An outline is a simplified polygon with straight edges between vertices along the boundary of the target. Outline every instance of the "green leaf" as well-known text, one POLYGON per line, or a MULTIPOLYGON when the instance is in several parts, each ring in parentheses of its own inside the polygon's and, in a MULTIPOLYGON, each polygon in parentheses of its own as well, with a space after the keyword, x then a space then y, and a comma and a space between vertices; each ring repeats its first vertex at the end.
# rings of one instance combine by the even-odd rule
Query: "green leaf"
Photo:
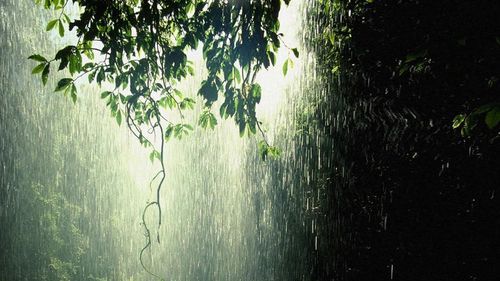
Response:
POLYGON ((285 60, 285 61, 282 67, 283 74, 286 76, 288 71, 288 65, 289 59, 285 60))
POLYGON ((56 87, 54 91, 56 92, 61 91, 67 88, 73 81, 73 79, 69 78, 64 78, 60 80, 59 80, 56 87))
POLYGON ((174 128, 172 125, 168 125, 168 126, 165 131, 165 140, 167 141, 171 138, 174 128))
POLYGON ((91 83, 95 78, 97 71, 91 71, 88 75, 88 82, 91 83))
POLYGON ((465 115, 463 114, 462 114, 455 116, 455 118, 453 120, 453 126, 452 124, 453 129, 456 129, 460 127, 464 121, 465 119, 465 115))
POLYGON ((176 124, 173 128, 173 133, 174 137, 179 138, 177 139, 182 139, 183 135, 188 135, 189 131, 193 131, 193 127, 191 125, 187 124, 176 124))
POLYGON ((60 60, 60 64, 58 70, 60 71, 66 68, 67 67, 69 62, 68 57, 61 57, 60 60))
POLYGON ((487 105, 483 105, 479 107, 472 112, 472 114, 476 115, 488 112, 489 111, 495 106, 491 104, 485 104, 487 105))
POLYGON ((209 105, 213 104, 217 99, 218 97, 218 89, 216 84, 215 81, 211 80, 206 80, 202 82, 202 85, 198 93, 201 96, 206 100, 206 104, 209 105))
POLYGON ((248 125, 249 133, 254 134, 256 134, 256 120, 252 118, 249 122, 248 125))
POLYGON ((261 158, 264 162, 266 160, 268 153, 268 147, 267 143, 263 140, 259 141, 257 145, 258 145, 258 150, 261 158))
POLYGON ((205 112, 203 112, 200 116, 198 122, 198 126, 199 124, 202 128, 206 128, 208 124, 208 120, 205 112))
POLYGON ((73 74, 81 71, 82 67, 82 58, 80 53, 78 52, 75 54, 70 55, 69 60, 69 69, 71 74, 73 75, 73 74))
POLYGON ((293 48, 292 50, 296 58, 299 58, 299 50, 298 52, 297 48, 293 48))
POLYGON ((194 68, 192 66, 188 65, 186 66, 188 73, 192 76, 194 76, 195 72, 194 73, 194 68))
POLYGON ((252 99, 255 100, 256 103, 259 103, 261 99, 261 91, 262 93, 261 86, 258 84, 253 84, 251 88, 252 99))
POLYGON ((184 97, 182 92, 177 89, 173 89, 175 95, 180 98, 182 99, 184 97))
POLYGON ((212 130, 213 128, 214 130, 214 128, 217 124, 217 120, 215 116, 211 113, 210 112, 209 120, 209 124, 212 130))
POLYGON ((75 103, 76 105, 77 100, 77 96, 75 92, 71 92, 71 98, 74 104, 75 103))
POLYGON ((495 107, 486 114, 485 118, 485 122, 488 127, 488 128, 492 129, 496 127, 500 122, 500 107, 495 107))
POLYGON ((59 21, 58 19, 54 19, 54 20, 49 21, 46 27, 46 31, 48 31, 52 30, 59 21))
POLYGON ((32 74, 36 74, 42 72, 46 64, 47 63, 42 63, 38 65, 34 68, 33 67, 32 74))
POLYGON ((410 65, 408 64, 404 64, 400 67, 399 71, 399 75, 401 76, 407 72, 408 72, 408 71, 410 67, 410 65))
POLYGON ((101 93, 101 99, 104 99, 109 96, 112 92, 108 91, 105 91, 101 93))
POLYGON ((278 148, 274 146, 270 146, 265 140, 262 140, 258 142, 258 150, 262 160, 265 161, 268 157, 269 156, 273 158, 278 158, 281 154, 281 150, 278 148))
POLYGON ((161 156, 161 154, 156 150, 154 150, 150 153, 149 158, 152 163, 153 163, 155 159, 156 159, 160 160, 161 156))
POLYGON ((42 56, 37 54, 34 54, 28 57, 28 59, 34 60, 40 62, 47 62, 47 59, 42 56))
POLYGON ((428 51, 427 49, 422 49, 415 52, 416 53, 411 53, 407 55, 405 59, 405 63, 410 63, 425 57, 427 55, 428 51))
POLYGON ((74 104, 75 102, 76 104, 77 98, 77 90, 75 85, 74 83, 70 86, 71 92, 71 98, 74 104))
POLYGON ((97 73, 97 75, 96 80, 99 85, 101 85, 101 82, 105 79, 105 75, 104 68, 101 67, 97 73))
POLYGON ((69 24, 71 21, 69 17, 66 13, 63 13, 64 18, 67 23, 69 24))
POLYGON ((51 64, 47 63, 44 68, 42 72, 42 81, 43 85, 47 85, 46 84, 48 80, 48 76, 50 72, 50 65, 51 64))
POLYGON ((64 35, 64 28, 63 23, 60 19, 59 21, 59 25, 58 28, 59 26, 58 30, 60 37, 63 37, 64 35))
POLYGON ((335 33, 331 32, 330 31, 328 38, 331 44, 334 45, 335 45, 335 33))
POLYGON ((236 67, 232 67, 234 68, 232 69, 234 77, 237 83, 241 83, 241 76, 239 71, 236 67))
POLYGON ((207 129, 205 128, 210 127, 212 130, 217 124, 217 120, 214 115, 209 110, 205 110, 200 116, 198 123, 201 127, 207 129))
POLYGON ((195 101, 193 99, 189 98, 186 98, 182 101, 181 101, 179 105, 181 109, 187 109, 185 108, 194 109, 194 107, 195 101))
POLYGON ((244 120, 240 120, 238 126, 239 124, 239 129, 240 137, 243 137, 245 134, 246 128, 246 124, 244 120))
POLYGON ((228 103, 224 102, 220 107, 219 111, 220 117, 225 118, 223 119, 227 119, 229 116, 227 112, 228 106, 229 106, 228 103))
POLYGON ((86 63, 86 64, 82 66, 82 69, 85 71, 90 71, 95 65, 95 63, 91 62, 90 62, 86 63))
POLYGON ((116 121, 120 127, 122 121, 122 117, 121 110, 118 110, 116 116, 115 115, 116 121))
POLYGON ((332 72, 333 73, 335 74, 338 73, 339 69, 339 66, 337 65, 333 67, 332 72))
POLYGON ((281 154, 281 150, 278 148, 274 146, 269 146, 268 149, 268 155, 274 158, 278 158, 281 154))
POLYGON ((276 56, 274 52, 270 51, 267 52, 267 53, 270 61, 273 66, 276 64, 276 56))
MULTIPOLYGON (((167 95, 161 98, 158 103, 159 103, 160 106, 166 109, 171 109, 175 107, 176 105, 176 101, 174 97, 172 95, 168 94, 167 95)), ((183 106, 185 106, 184 104, 183 106)))
POLYGON ((193 3, 191 2, 190 1, 187 5, 186 10, 186 14, 190 17, 194 14, 195 10, 195 7, 193 3))

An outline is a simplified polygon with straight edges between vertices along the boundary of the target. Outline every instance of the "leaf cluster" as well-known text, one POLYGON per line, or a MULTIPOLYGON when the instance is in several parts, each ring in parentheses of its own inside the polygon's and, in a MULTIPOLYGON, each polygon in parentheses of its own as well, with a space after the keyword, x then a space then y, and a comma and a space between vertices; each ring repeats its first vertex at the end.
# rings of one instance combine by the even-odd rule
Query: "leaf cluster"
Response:
MULTIPOLYGON (((46 31, 56 28, 63 37, 67 25, 69 30, 75 30, 78 37, 78 44, 64 47, 50 61, 39 55, 29 57, 41 63, 32 70, 34 74, 41 73, 42 81, 46 84, 52 63, 59 62, 58 71, 68 70, 72 77, 60 80, 56 89, 70 95, 76 102, 77 92, 74 82, 82 76, 87 76, 89 82, 114 84, 114 89, 101 94, 119 124, 125 119, 127 124, 146 147, 152 143, 144 138, 143 127, 158 128, 160 120, 173 127, 172 119, 165 111, 177 112, 182 120, 185 110, 194 109, 194 100, 187 98, 174 86, 180 81, 194 74, 194 67, 187 54, 202 44, 208 75, 201 84, 198 93, 204 100, 205 109, 199 118, 198 125, 213 128, 217 123, 216 116, 210 113, 214 103, 222 96, 223 101, 219 111, 221 118, 234 118, 242 134, 255 134, 259 126, 254 110, 261 98, 261 87, 255 81, 256 72, 276 63, 276 52, 281 47, 283 34, 278 33, 279 25, 278 16, 283 0, 235 1, 210 1, 188 0, 171 1, 151 0, 107 1, 77 0, 73 1, 82 11, 77 19, 71 20, 65 12, 69 0, 45 0, 42 5, 48 9, 60 10, 60 16, 48 22, 46 31)), ((293 62, 288 58, 283 66, 284 75, 293 62)), ((297 58, 299 54, 297 49, 290 49, 297 58)), ((184 134, 173 134, 178 137, 184 134)))

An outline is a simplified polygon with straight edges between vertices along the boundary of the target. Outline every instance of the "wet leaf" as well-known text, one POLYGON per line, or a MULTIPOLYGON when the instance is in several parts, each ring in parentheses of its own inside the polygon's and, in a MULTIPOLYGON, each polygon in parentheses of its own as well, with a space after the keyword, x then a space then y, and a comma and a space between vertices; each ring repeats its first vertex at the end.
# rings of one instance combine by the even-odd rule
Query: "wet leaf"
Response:
POLYGON ((44 68, 46 64, 44 63, 42 63, 38 65, 34 68, 33 67, 32 74, 37 74, 43 71, 44 68))
POLYGON ((62 21, 59 20, 59 26, 58 30, 60 37, 63 37, 64 35, 64 27, 62 21))
POLYGON ((48 80, 48 76, 50 72, 50 64, 46 64, 43 70, 42 74, 41 78, 42 76, 42 81, 43 85, 47 85, 46 84, 48 80))
POLYGON ((54 19, 54 20, 49 21, 46 27, 46 31, 48 31, 52 30, 59 21, 58 19, 54 19))
POLYGON ((452 124, 453 129, 456 129, 461 126, 465 119, 465 115, 463 114, 462 114, 455 116, 455 117, 453 121, 453 126, 452 124))
POLYGON ((488 127, 488 128, 492 129, 496 127, 500 122, 500 107, 495 107, 486 114, 485 118, 485 122, 488 127))
POLYGON ((149 158, 152 163, 153 163, 155 159, 162 160, 160 159, 161 157, 160 151, 159 153, 157 150, 154 150, 150 153, 149 158))
POLYGON ((101 93, 101 99, 103 99, 109 96, 112 92, 108 91, 105 91, 101 93))
POLYGON ((122 121, 122 117, 121 110, 117 111, 117 113, 115 117, 116 119, 117 124, 120 126, 122 121))
POLYGON ((73 79, 71 78, 64 78, 60 80, 59 80, 56 87, 54 91, 56 92, 59 91, 65 90, 73 81, 73 79))
POLYGON ((36 54, 32 55, 27 58, 33 60, 40 62, 47 62, 47 59, 44 57, 40 55, 36 54))
POLYGON ((288 64, 289 60, 288 59, 286 60, 285 61, 282 67, 283 75, 285 75, 286 77, 288 70, 288 64))

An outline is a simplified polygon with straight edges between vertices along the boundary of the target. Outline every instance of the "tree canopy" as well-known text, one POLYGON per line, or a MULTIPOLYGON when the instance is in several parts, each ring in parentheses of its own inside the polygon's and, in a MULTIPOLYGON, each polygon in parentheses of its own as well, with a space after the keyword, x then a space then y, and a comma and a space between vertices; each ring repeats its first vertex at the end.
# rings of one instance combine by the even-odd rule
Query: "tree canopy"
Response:
MULTIPOLYGON (((47 23, 46 31, 56 30, 62 38, 69 29, 77 32, 77 44, 66 46, 58 51, 52 59, 36 53, 29 58, 39 63, 32 72, 41 76, 43 84, 47 83, 49 74, 54 70, 69 72, 70 76, 59 80, 54 90, 70 97, 75 103, 77 99, 76 81, 84 77, 91 83, 115 85, 110 89, 102 91, 101 95, 118 124, 125 123, 142 145, 151 148, 150 160, 158 159, 161 164, 161 169, 152 181, 158 180, 156 201, 149 203, 144 210, 144 216, 150 206, 157 206, 159 213, 158 227, 161 223, 160 190, 166 174, 163 162, 164 154, 164 143, 172 137, 181 138, 194 128, 184 120, 185 111, 194 108, 195 101, 180 91, 175 85, 195 73, 193 62, 189 60, 188 52, 202 46, 207 71, 207 75, 199 87, 198 93, 204 100, 204 109, 199 118, 198 125, 205 128, 214 128, 217 123, 216 115, 212 112, 215 102, 223 99, 218 111, 221 118, 233 118, 239 129, 240 135, 260 133, 262 139, 258 145, 262 158, 279 155, 279 150, 269 144, 256 116, 256 106, 261 100, 261 87, 256 81, 257 71, 275 64, 277 51, 283 44, 278 17, 282 4, 288 5, 290 0, 213 1, 191 0, 126 0, 122 1, 102 0, 35 0, 45 8, 55 10, 58 16, 47 23), (151 132, 161 135, 161 144, 156 148, 151 132), (73 19, 69 11, 71 6, 78 6, 78 15, 73 19)), ((143 215, 143 223, 146 231, 147 243, 143 251, 151 244, 150 234, 143 215)), ((282 67, 285 75, 290 62, 289 58, 282 67)), ((289 49, 290 53, 298 57, 298 49, 289 49)))
MULTIPOLYGON (((175 88, 175 84, 194 73, 193 64, 188 58, 187 52, 198 48, 199 43, 203 43, 203 51, 208 75, 200 86, 199 95, 204 98, 206 111, 200 116, 199 123, 202 127, 214 127, 218 121, 210 110, 221 94, 224 101, 220 107, 220 116, 224 118, 233 117, 242 135, 246 132, 255 133, 260 127, 255 115, 255 107, 261 100, 261 87, 255 82, 256 72, 276 63, 276 52, 281 45, 278 16, 282 0, 236 1, 204 1, 192 0, 170 1, 107 1, 77 0, 73 2, 81 9, 80 18, 71 20, 66 11, 69 1, 63 0, 48 0, 43 3, 44 8, 61 11, 59 17, 48 22, 46 30, 58 29, 60 36, 64 36, 66 30, 76 30, 78 38, 77 44, 64 47, 50 60, 38 54, 29 57, 41 63, 33 69, 33 73, 40 73, 43 83, 47 82, 52 64, 59 63, 57 70, 68 69, 72 77, 60 79, 55 90, 62 91, 76 101, 78 92, 73 83, 82 76, 87 76, 89 81, 100 84, 105 81, 114 83, 115 89, 101 93, 119 124, 124 120, 144 146, 152 145, 142 133, 141 126, 145 124, 160 126, 157 117, 167 122, 164 132, 167 139, 171 136, 180 137, 193 128, 187 124, 173 124, 168 117, 160 113, 160 109, 176 109, 182 118, 184 110, 192 108, 194 101, 175 88), (88 62, 83 64, 84 56, 88 62), (130 94, 123 94, 128 89, 130 94)), ((298 56, 298 50, 292 49, 293 55, 298 56)))

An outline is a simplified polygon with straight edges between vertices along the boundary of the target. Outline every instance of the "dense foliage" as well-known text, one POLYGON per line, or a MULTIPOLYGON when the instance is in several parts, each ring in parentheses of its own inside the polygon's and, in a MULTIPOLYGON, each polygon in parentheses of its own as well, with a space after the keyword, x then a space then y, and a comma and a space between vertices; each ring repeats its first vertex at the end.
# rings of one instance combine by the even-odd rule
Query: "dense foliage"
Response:
MULTIPOLYGON (((56 29, 63 37, 67 28, 76 30, 78 43, 61 49, 50 61, 38 54, 29 57, 40 63, 32 72, 41 74, 42 81, 46 83, 52 64, 59 61, 58 70, 68 69, 73 78, 60 79, 55 91, 62 91, 76 101, 77 95, 76 80, 85 75, 89 81, 100 84, 106 81, 114 83, 114 90, 101 93, 119 124, 123 119, 144 145, 151 146, 152 142, 143 134, 142 125, 161 126, 160 120, 166 121, 165 128, 161 128, 167 140, 172 135, 180 138, 193 127, 182 122, 174 123, 173 118, 161 112, 161 108, 178 110, 182 119, 184 109, 192 109, 194 101, 175 88, 177 82, 194 73, 193 66, 187 55, 190 50, 196 50, 201 42, 208 73, 198 92, 205 99, 205 109, 198 122, 203 127, 214 127, 217 122, 210 110, 222 92, 224 101, 220 107, 220 114, 222 118, 234 117, 242 135, 247 131, 254 133, 261 127, 255 116, 255 107, 261 100, 261 88, 255 81, 256 73, 261 69, 276 63, 276 52, 281 44, 278 16, 282 0, 241 2, 205 1, 73 1, 82 11, 78 19, 71 20, 66 11, 69 1, 59 0, 46 0, 43 7, 61 11, 59 17, 48 22, 46 30, 56 29), (83 55, 90 61, 84 63, 83 55)), ((161 153, 153 151, 152 156, 158 158, 161 153)), ((298 56, 298 50, 292 49, 292 53, 298 56)), ((289 63, 288 59, 284 66, 284 73, 289 63)))
MULTIPOLYGON (((75 30, 78 42, 60 49, 51 60, 37 53, 29 58, 40 63, 32 70, 33 74, 40 74, 43 84, 47 83, 51 69, 56 68, 60 71, 67 70, 72 77, 60 79, 55 89, 69 96, 76 102, 77 98, 76 80, 86 76, 89 82, 112 84, 112 88, 101 93, 118 124, 125 122, 130 130, 145 147, 151 147, 150 160, 158 159, 162 167, 153 180, 158 179, 156 200, 148 204, 143 215, 143 219, 147 240, 144 250, 151 245, 150 232, 145 222, 146 210, 152 206, 157 206, 159 214, 158 227, 161 223, 160 191, 166 175, 164 164, 164 143, 172 137, 181 138, 194 128, 184 120, 185 110, 193 109, 195 101, 182 93, 177 87, 178 83, 194 73, 193 62, 188 59, 189 53, 196 51, 201 43, 208 73, 201 85, 198 94, 204 98, 204 109, 199 118, 198 124, 205 128, 214 128, 218 120, 211 111, 215 102, 222 96, 219 112, 222 118, 232 117, 238 126, 241 135, 260 132, 262 136, 259 146, 262 158, 279 155, 279 150, 268 143, 255 112, 256 106, 261 100, 261 86, 255 81, 258 70, 276 64, 276 53, 282 44, 278 18, 282 2, 287 5, 289 0, 221 1, 180 0, 176 1, 144 0, 116 1, 70 0, 38 0, 45 8, 57 10, 60 16, 49 21, 46 27, 47 31, 55 29, 62 38, 68 30, 75 30), (69 17, 72 5, 80 10, 75 20, 69 17), (160 134, 160 144, 155 144, 153 137, 160 134)), ((292 60, 288 59, 282 67, 285 74, 292 60)), ((298 49, 290 49, 290 53, 298 57, 298 49)))

